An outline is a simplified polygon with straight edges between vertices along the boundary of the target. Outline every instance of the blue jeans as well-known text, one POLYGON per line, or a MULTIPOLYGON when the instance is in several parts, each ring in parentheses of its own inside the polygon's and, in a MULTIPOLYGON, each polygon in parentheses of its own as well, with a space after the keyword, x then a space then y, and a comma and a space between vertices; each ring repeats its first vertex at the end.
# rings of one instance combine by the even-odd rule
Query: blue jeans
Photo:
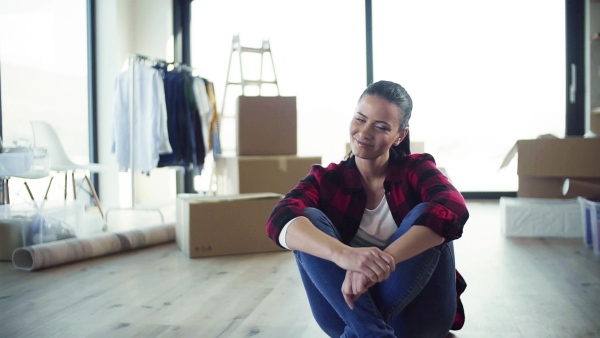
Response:
MULTIPOLYGON (((373 286, 356 300, 353 311, 348 307, 341 292, 341 287, 345 277, 346 271, 330 261, 322 259, 300 251, 294 251, 300 274, 306 291, 313 315, 322 330, 331 337, 411 337, 444 337, 448 334, 456 313, 456 281, 454 257, 452 241, 427 250, 405 261, 397 263, 395 271, 391 273, 388 279, 373 286)), ((307 208, 304 214, 318 229, 339 240, 340 235, 329 219, 319 209, 307 208)), ((404 234, 422 213, 428 203, 421 203, 411 210, 401 223, 390 243, 404 234)))

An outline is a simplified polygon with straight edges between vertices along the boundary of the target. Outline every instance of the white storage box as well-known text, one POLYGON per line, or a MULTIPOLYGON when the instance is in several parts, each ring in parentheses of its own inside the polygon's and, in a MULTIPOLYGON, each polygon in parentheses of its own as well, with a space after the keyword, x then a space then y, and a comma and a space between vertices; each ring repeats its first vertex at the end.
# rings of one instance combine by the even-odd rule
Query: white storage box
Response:
POLYGON ((0 153, 0 177, 12 177, 10 176, 25 178, 39 178, 48 176, 49 172, 49 158, 46 149, 42 148, 34 148, 19 147, 15 148, 4 148, 0 153))
POLYGON ((582 222, 580 205, 577 199, 548 199, 526 198, 500 197, 501 223, 502 233, 508 237, 552 237, 575 238, 582 236, 582 222))
POLYGON ((75 237, 81 232, 84 214, 84 203, 76 201, 67 201, 61 202, 47 201, 44 203, 40 203, 37 207, 31 204, 0 205, 0 260, 10 261, 12 256, 14 249, 25 246, 75 237))
POLYGON ((593 247, 594 254, 600 254, 600 203, 588 200, 582 197, 577 197, 580 204, 580 209, 583 227, 583 238, 584 244, 588 247, 593 247))

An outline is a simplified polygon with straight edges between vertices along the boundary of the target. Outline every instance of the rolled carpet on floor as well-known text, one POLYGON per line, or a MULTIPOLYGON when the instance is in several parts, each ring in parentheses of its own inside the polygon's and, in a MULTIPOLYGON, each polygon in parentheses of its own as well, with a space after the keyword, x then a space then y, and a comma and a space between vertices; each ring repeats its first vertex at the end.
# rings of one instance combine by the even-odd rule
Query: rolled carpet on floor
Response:
POLYGON ((105 233, 83 238, 74 238, 32 245, 14 249, 12 259, 15 268, 27 271, 32 271, 72 262, 140 248, 173 241, 175 240, 175 224, 163 224, 145 228, 112 233, 105 233))

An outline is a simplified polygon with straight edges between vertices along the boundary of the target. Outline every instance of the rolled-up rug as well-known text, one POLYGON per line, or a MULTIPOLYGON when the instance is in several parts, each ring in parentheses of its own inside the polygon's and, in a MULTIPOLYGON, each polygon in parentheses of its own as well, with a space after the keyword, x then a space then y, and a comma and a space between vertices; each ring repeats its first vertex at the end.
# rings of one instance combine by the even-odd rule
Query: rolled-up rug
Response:
POLYGON ((77 261, 159 244, 175 241, 175 224, 163 224, 145 228, 112 233, 103 233, 83 238, 74 238, 27 246, 15 249, 12 255, 12 260, 15 268, 27 271, 32 271, 77 261))

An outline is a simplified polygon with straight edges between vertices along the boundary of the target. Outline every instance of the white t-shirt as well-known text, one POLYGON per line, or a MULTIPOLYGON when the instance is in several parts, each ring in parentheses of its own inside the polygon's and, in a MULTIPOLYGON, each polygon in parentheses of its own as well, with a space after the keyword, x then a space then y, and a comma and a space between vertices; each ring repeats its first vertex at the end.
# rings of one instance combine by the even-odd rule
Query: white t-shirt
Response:
MULTIPOLYGON (((381 249, 387 246, 391 237, 395 233, 398 228, 394 220, 386 200, 385 195, 378 206, 374 210, 365 209, 359 228, 355 236, 350 242, 350 246, 355 247, 370 247, 374 246, 381 249)), ((297 217, 286 224, 279 235, 279 241, 282 246, 289 249, 285 241, 285 237, 290 223, 299 217, 297 217)))

